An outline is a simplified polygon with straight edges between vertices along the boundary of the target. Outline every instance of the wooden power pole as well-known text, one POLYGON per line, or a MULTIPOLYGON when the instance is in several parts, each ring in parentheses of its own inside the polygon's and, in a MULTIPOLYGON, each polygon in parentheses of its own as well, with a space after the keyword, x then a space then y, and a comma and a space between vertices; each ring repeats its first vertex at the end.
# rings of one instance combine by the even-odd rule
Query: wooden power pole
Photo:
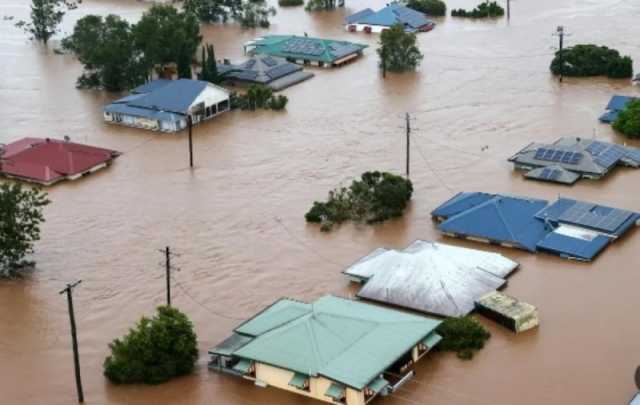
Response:
POLYGON ((192 118, 190 114, 187 115, 188 132, 189 152, 189 156, 190 168, 193 168, 193 151, 192 132, 192 128, 193 124, 192 122, 192 118))
POLYGON ((566 33, 563 26, 558 26, 555 35, 559 37, 559 50, 560 66, 559 81, 561 82, 563 81, 564 65, 564 56, 563 52, 564 38, 565 36, 569 36, 571 34, 566 33))
POLYGON ((66 288, 59 292, 59 294, 67 293, 68 309, 69 313, 72 341, 72 346, 74 357, 74 363, 76 384, 78 400, 79 403, 84 403, 84 398, 81 378, 80 369, 78 347, 76 332, 76 326, 74 312, 72 293, 73 288, 83 281, 79 280, 74 283, 67 284, 66 288))
POLYGON ((171 305, 171 285, 170 281, 171 263, 171 255, 170 248, 168 245, 165 249, 165 259, 166 281, 166 292, 167 306, 170 307, 171 305))
POLYGON ((410 135, 411 131, 410 120, 410 114, 406 112, 406 177, 409 178, 410 174, 410 135))

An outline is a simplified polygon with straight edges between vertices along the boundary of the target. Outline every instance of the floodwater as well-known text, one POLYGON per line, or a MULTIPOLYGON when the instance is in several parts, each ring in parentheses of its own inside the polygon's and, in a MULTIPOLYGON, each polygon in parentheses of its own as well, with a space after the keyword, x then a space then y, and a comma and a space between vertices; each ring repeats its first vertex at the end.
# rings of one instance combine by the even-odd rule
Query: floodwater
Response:
MULTIPOLYGON (((66 300, 59 292, 67 281, 84 280, 74 293, 85 396, 88 404, 313 404, 318 402, 207 371, 206 350, 227 336, 236 324, 282 296, 311 300, 327 293, 348 296, 355 292, 339 271, 379 246, 402 248, 418 237, 500 252, 522 264, 505 291, 540 308, 541 328, 518 336, 481 318, 494 335, 486 347, 469 363, 448 354, 436 354, 418 365, 418 377, 391 396, 377 400, 380 405, 555 404, 624 404, 634 392, 633 373, 640 360, 639 284, 640 235, 637 230, 613 245, 592 264, 578 264, 553 257, 441 238, 430 220, 428 212, 456 192, 479 190, 521 194, 550 199, 565 195, 639 211, 638 170, 619 169, 602 182, 583 181, 571 188, 526 181, 513 171, 505 159, 528 143, 572 135, 624 142, 609 128, 596 120, 613 93, 640 95, 640 88, 627 82, 603 79, 567 79, 562 85, 547 72, 557 38, 551 35, 559 24, 571 33, 566 45, 594 42, 614 47, 640 61, 640 4, 635 0, 545 0, 512 2, 512 20, 473 21, 442 18, 434 31, 418 36, 425 58, 418 72, 381 78, 377 70, 376 36, 344 33, 341 22, 345 15, 367 6, 382 7, 383 1, 348 0, 346 9, 312 15, 299 8, 279 11, 269 32, 304 34, 365 42, 371 46, 357 62, 337 70, 316 70, 316 78, 285 91, 291 101, 286 112, 232 112, 194 130, 196 168, 189 170, 186 134, 166 135, 103 124, 100 107, 116 95, 74 89, 74 83, 82 68, 74 58, 57 54, 31 43, 2 16, 26 17, 28 0, 0 0, 0 143, 28 136, 63 137, 125 152, 111 168, 81 181, 52 187, 41 239, 36 248, 37 271, 24 280, 0 282, 0 404, 70 404, 76 402, 66 300), (173 303, 194 319, 201 352, 197 373, 156 387, 112 386, 100 374, 108 343, 165 300, 161 248, 168 245, 180 255, 174 259, 173 303), (326 235, 302 218, 314 199, 324 199, 328 190, 370 169, 404 172, 404 114, 412 113, 411 176, 417 191, 405 217, 373 227, 345 225, 326 235)), ((242 43, 267 31, 243 31, 231 25, 203 27, 205 41, 215 44, 218 58, 242 58, 242 43)), ((135 21, 149 4, 122 0, 87 0, 64 19, 63 28, 68 33, 77 19, 87 13, 117 13, 135 21)), ((448 7, 474 6, 475 0, 451 0, 448 7)))

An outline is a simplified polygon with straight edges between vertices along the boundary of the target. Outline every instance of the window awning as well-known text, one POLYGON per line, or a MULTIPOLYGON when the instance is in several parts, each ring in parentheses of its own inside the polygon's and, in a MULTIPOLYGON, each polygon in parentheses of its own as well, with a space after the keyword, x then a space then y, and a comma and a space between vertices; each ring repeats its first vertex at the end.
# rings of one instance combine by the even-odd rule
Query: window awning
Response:
POLYGON ((368 385, 368 388, 376 393, 378 393, 382 390, 389 385, 389 382, 383 378, 382 377, 378 377, 378 378, 368 385))
POLYGON ((346 394, 345 391, 345 387, 339 384, 333 383, 332 383, 325 393, 325 395, 332 398, 336 400, 340 400, 344 398, 346 394))
POLYGON ((421 342, 430 349, 431 349, 437 345, 442 339, 442 337, 435 333, 433 333, 429 335, 421 342))
POLYGON ((249 372, 252 362, 252 361, 245 359, 241 359, 234 367, 233 365, 233 370, 234 370, 243 374, 247 374, 249 372))
POLYGON ((289 381, 288 385, 293 386, 300 389, 304 389, 306 388, 308 384, 307 382, 309 377, 306 375, 299 373, 296 372, 291 380, 289 381))

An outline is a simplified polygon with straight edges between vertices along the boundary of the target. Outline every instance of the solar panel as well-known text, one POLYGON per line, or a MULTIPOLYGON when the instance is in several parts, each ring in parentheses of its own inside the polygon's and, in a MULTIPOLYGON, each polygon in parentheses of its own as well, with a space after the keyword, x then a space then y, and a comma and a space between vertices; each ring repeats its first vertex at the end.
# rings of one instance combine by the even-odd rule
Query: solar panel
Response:
POLYGON ((232 76, 239 80, 253 81, 257 78, 258 74, 258 72, 249 70, 242 70, 244 71, 234 72, 233 71, 232 76))
POLYGON ((541 180, 556 181, 561 177, 562 173, 562 171, 557 169, 544 168, 537 177, 537 178, 541 180))
POLYGON ((629 211, 599 206, 589 203, 577 202, 573 206, 568 209, 559 217, 559 221, 583 226, 610 233, 614 233, 633 213, 629 211))
POLYGON ((625 158, 631 159, 637 163, 640 163, 640 149, 632 148, 627 147, 625 151, 625 158))
POLYGON ((276 67, 272 68, 265 72, 268 77, 273 80, 287 75, 302 69, 298 66, 290 63, 286 63, 276 67))
POLYGON ((613 145, 605 151, 599 154, 594 160, 598 165, 608 168, 616 164, 621 158, 625 156, 625 151, 621 148, 616 145, 613 145))
POLYGON ((610 145, 607 144, 602 142, 597 141, 593 141, 585 150, 589 153, 594 157, 599 155, 609 147, 610 145))
POLYGON ((546 152, 546 149, 544 148, 538 148, 535 154, 534 158, 537 159, 542 159, 542 158, 546 152))
POLYGON ((277 61, 270 56, 269 56, 262 58, 262 62, 266 65, 270 67, 276 66, 278 63, 277 61))
POLYGON ((255 66, 256 62, 256 60, 254 59, 250 59, 244 64, 244 68, 248 70, 250 70, 255 66))

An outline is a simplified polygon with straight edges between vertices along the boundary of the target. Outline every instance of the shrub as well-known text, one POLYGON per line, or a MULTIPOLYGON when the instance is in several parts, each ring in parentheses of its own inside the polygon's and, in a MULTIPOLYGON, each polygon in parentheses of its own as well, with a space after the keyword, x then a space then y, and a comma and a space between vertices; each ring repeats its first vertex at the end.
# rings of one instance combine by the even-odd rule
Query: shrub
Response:
POLYGON ((267 86, 259 84, 254 84, 249 87, 245 95, 232 94, 231 100, 232 108, 239 108, 245 110, 267 109, 278 110, 283 110, 286 106, 288 102, 288 98, 283 95, 273 95, 273 90, 267 86))
POLYGON ((631 138, 640 138, 640 100, 634 100, 627 104, 624 110, 621 111, 613 124, 613 128, 618 131, 631 138))
POLYGON ((304 0, 278 0, 278 2, 279 6, 284 7, 291 7, 304 5, 304 0))
POLYGON ((305 215, 306 222, 321 223, 323 232, 330 230, 334 224, 338 224, 348 220, 369 223, 381 222, 394 217, 398 217, 402 215, 412 195, 413 189, 411 181, 390 173, 374 171, 363 173, 360 180, 354 180, 348 188, 343 187, 329 192, 328 200, 324 202, 314 202, 311 209, 305 215))
POLYGON ((551 63, 550 68, 553 74, 559 75, 562 71, 562 75, 580 77, 605 75, 611 78, 630 78, 633 74, 632 62, 631 58, 627 56, 621 57, 617 50, 591 44, 581 44, 556 52, 555 56, 551 63))
POLYGON ((172 307, 160 306, 157 314, 151 319, 144 317, 137 324, 122 340, 116 339, 110 344, 111 354, 104 360, 104 374, 111 382, 119 384, 129 384, 134 383, 157 384, 167 381, 171 378, 192 373, 198 356, 197 341, 192 324, 185 314, 172 307))
POLYGON ((276 96, 272 96, 272 97, 269 102, 269 108, 270 108, 277 111, 285 109, 286 106, 288 102, 288 98, 286 96, 282 95, 278 95, 276 96))
POLYGON ((451 15, 457 17, 480 18, 495 17, 504 16, 504 9, 495 1, 489 1, 487 0, 479 5, 475 8, 473 10, 469 11, 462 9, 453 9, 451 15))
POLYGON ((446 13, 446 5, 443 1, 439 0, 409 0, 407 3, 407 7, 426 14, 433 16, 444 16, 446 13))
POLYGON ((438 327, 437 331, 443 338, 441 342, 435 347, 442 351, 455 351, 458 357, 462 359, 467 360, 472 358, 475 350, 479 350, 483 348, 485 343, 491 336, 489 332, 476 320, 468 316, 458 318, 454 317, 445 319, 438 327))

